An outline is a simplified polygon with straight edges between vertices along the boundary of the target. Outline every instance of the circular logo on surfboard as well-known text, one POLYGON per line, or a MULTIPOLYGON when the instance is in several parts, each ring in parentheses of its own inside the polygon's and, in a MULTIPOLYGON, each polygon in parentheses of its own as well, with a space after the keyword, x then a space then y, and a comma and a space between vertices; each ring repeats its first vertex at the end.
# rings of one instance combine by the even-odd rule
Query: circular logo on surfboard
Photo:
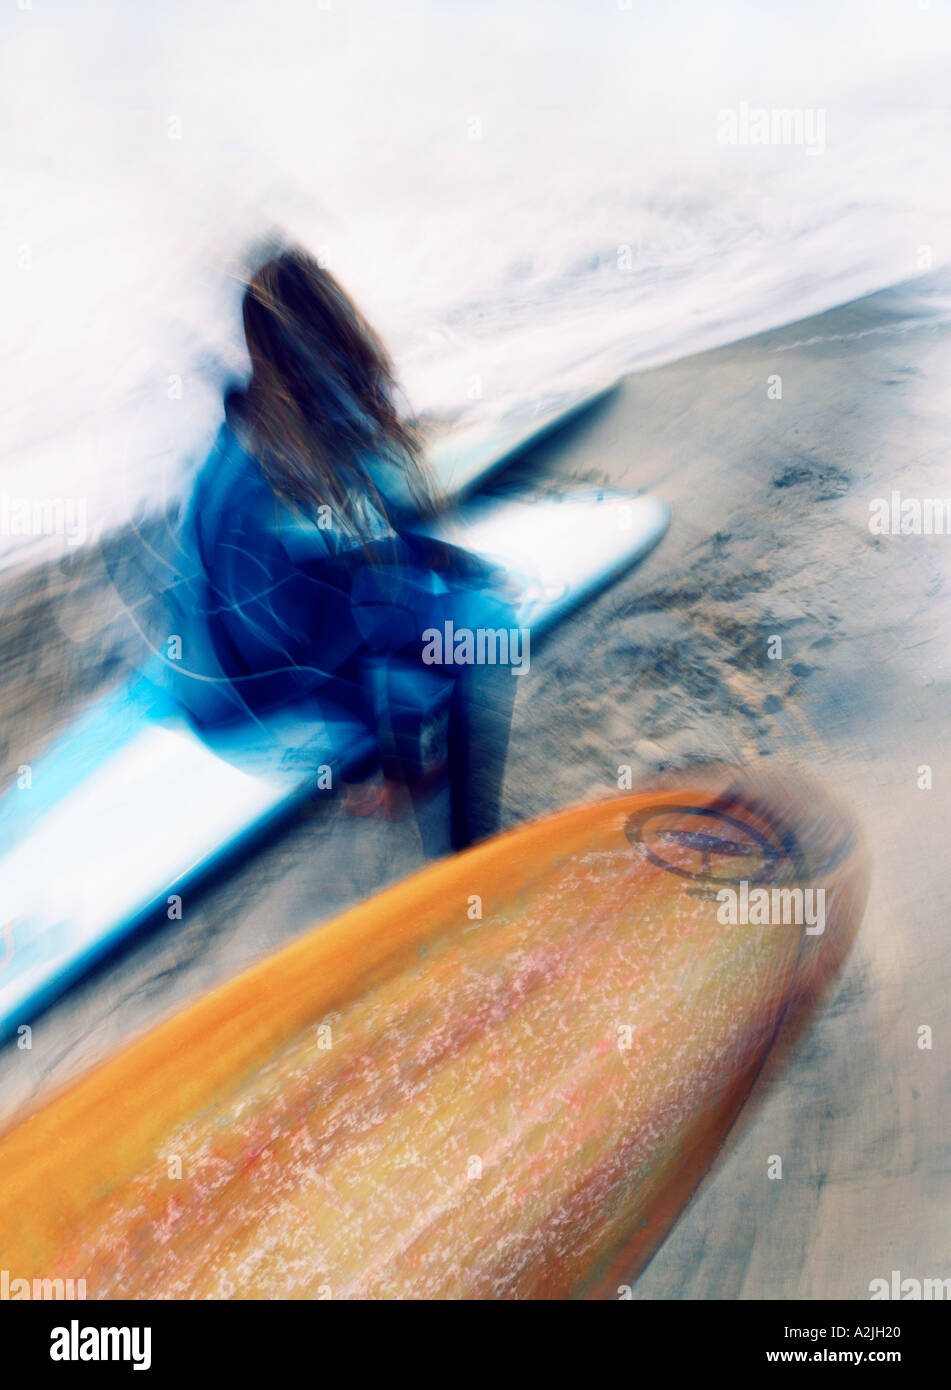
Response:
POLYGON ((629 818, 624 828, 628 841, 653 864, 696 885, 695 894, 715 896, 717 889, 744 881, 753 886, 787 880, 801 869, 794 837, 771 826, 758 811, 754 817, 740 804, 732 801, 705 806, 665 804, 643 808, 629 818))

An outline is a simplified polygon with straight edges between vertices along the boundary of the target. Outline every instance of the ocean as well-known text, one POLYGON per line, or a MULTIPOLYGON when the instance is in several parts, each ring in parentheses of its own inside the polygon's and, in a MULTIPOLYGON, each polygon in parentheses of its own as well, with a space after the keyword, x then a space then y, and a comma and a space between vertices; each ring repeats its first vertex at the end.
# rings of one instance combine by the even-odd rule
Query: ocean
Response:
POLYGON ((83 544, 182 495, 219 422, 222 384, 245 369, 238 314, 242 277, 259 240, 277 229, 311 247, 340 278, 383 334, 396 359, 409 411, 456 426, 788 323, 948 263, 951 204, 951 2, 942 0, 865 0, 656 4, 625 0, 282 0, 171 0, 149 7, 104 0, 18 0, 0 18, 0 90, 4 159, 0 247, 0 357, 5 391, 0 457, 0 565, 83 544))

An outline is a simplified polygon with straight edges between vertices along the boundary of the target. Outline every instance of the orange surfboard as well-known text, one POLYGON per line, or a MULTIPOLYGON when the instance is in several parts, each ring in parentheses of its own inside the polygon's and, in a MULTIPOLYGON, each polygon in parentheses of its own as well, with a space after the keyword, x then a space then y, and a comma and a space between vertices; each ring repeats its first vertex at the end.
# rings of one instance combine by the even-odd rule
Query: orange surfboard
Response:
POLYGON ((708 1168, 779 1034, 795 1027, 841 962, 862 915, 867 864, 852 819, 811 784, 728 771, 559 813, 430 867, 330 922, 173 1017, 16 1123, 0 1139, 0 1246, 10 1278, 83 1278, 89 1298, 452 1298, 611 1297, 637 1276, 708 1168))

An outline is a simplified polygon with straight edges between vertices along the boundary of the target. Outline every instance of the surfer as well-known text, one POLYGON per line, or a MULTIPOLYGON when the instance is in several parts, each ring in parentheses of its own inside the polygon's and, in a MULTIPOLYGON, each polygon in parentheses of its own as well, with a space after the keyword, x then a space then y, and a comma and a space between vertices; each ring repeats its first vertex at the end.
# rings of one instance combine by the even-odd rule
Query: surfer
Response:
MULTIPOLYGON (((248 382, 225 393, 225 422, 195 482, 182 531, 184 562, 168 596, 182 659, 168 663, 177 696, 200 724, 235 720, 306 697, 315 700, 320 719, 356 721, 374 733, 377 752, 348 774, 347 805, 355 814, 392 813, 409 797, 417 804, 425 789, 405 740, 407 704, 425 706, 434 665, 423 665, 421 633, 449 622, 470 628, 512 628, 513 610, 480 561, 464 552, 410 534, 409 523, 436 509, 436 490, 423 465, 417 436, 396 411, 393 369, 383 344, 333 276, 302 250, 278 249, 251 275, 243 296, 243 322, 251 368, 248 382)), ((461 849, 496 830, 515 683, 502 665, 437 666, 449 694, 447 735, 451 846, 461 849)))

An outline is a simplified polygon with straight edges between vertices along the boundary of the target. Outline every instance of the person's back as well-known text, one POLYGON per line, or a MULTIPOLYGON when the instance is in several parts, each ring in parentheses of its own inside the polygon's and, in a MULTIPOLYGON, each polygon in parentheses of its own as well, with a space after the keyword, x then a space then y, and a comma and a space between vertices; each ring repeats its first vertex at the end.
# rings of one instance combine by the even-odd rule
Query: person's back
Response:
POLYGON ((393 405, 393 371, 382 345, 334 279, 303 252, 288 249, 268 259, 251 278, 244 297, 243 318, 252 371, 246 388, 228 392, 226 421, 195 483, 183 529, 181 578, 168 597, 182 637, 180 661, 171 674, 178 696, 200 721, 213 721, 298 697, 337 677, 361 642, 352 617, 350 590, 367 548, 395 538, 394 529, 428 499, 412 433, 400 420, 393 405))
MULTIPOLYGON (((333 702, 369 725, 379 719, 364 678, 370 657, 378 670, 392 658, 421 668, 421 633, 462 602, 472 613, 474 592, 457 574, 444 577, 424 545, 403 534, 410 521, 431 506, 432 493, 420 464, 415 438, 394 409, 392 368, 382 346, 334 279, 298 250, 273 256, 251 279, 244 300, 244 322, 252 370, 247 386, 227 395, 227 419, 195 483, 183 526, 181 576, 168 597, 182 647, 171 676, 178 697, 199 723, 215 723, 307 697, 333 702)), ((498 678, 454 671, 458 766, 468 769, 470 689, 498 678)), ((506 739, 511 680, 499 699, 506 739)), ((456 814, 458 844, 471 837, 456 814)))

